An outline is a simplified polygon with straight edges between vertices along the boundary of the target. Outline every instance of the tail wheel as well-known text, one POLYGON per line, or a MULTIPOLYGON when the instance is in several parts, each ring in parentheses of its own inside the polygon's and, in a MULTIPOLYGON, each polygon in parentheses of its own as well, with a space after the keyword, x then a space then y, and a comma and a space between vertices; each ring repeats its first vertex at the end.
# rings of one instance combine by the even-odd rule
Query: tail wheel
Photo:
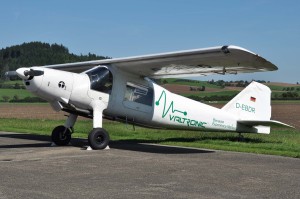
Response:
POLYGON ((71 132, 69 128, 65 128, 67 127, 60 125, 62 126, 58 126, 53 129, 52 134, 52 140, 55 144, 59 146, 63 146, 68 145, 71 139, 71 132))
POLYGON ((90 133, 88 137, 88 142, 92 149, 105 149, 107 146, 109 142, 110 138, 108 133, 105 129, 101 128, 94 128, 90 133))

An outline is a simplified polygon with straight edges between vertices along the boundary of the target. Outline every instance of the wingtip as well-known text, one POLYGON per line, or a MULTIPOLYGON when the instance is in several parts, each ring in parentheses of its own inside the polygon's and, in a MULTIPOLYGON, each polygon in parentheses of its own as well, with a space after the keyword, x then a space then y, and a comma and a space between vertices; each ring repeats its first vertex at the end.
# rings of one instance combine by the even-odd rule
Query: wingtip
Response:
POLYGON ((261 59, 261 61, 267 64, 269 69, 266 71, 277 71, 278 69, 278 67, 258 54, 251 51, 242 47, 234 45, 228 45, 227 47, 229 51, 233 50, 237 50, 242 51, 253 54, 255 57, 256 55, 258 59, 261 59))

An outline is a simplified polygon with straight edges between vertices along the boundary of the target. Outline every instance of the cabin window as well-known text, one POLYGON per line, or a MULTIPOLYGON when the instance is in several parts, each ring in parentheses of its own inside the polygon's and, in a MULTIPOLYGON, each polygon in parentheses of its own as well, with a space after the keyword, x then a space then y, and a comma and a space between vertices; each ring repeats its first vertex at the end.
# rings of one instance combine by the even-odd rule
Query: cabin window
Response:
POLYGON ((153 100, 153 90, 152 88, 141 85, 134 84, 134 83, 129 82, 126 84, 125 101, 130 101, 142 104, 149 106, 152 106, 153 100))
POLYGON ((99 91, 105 93, 110 94, 112 89, 113 78, 111 72, 105 67, 99 67, 86 72, 90 79, 90 88, 93 90, 99 91))

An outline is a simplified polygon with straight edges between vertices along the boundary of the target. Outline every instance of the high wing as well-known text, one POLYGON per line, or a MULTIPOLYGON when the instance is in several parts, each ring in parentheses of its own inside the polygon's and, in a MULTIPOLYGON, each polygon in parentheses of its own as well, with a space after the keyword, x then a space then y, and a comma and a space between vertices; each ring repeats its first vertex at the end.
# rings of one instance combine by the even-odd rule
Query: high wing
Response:
POLYGON ((235 46, 220 46, 216 47, 190 50, 148 55, 131 57, 110 59, 65 64, 51 65, 45 66, 43 67, 75 72, 81 72, 89 69, 95 66, 102 65, 112 65, 124 71, 141 76, 156 78, 184 77, 195 76, 205 76, 213 74, 232 74, 243 73, 260 72, 277 70, 278 69, 275 65, 258 55, 243 48, 235 46))

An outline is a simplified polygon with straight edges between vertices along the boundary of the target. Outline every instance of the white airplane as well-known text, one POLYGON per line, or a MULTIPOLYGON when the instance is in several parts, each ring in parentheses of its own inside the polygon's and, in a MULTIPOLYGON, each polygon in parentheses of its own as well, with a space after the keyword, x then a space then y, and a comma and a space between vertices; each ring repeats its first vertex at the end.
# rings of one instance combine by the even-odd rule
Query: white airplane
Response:
POLYGON ((74 125, 78 115, 86 117, 93 118, 93 130, 89 133, 88 141, 92 149, 105 149, 109 142, 109 134, 103 127, 103 117, 112 120, 118 120, 142 126, 160 128, 209 131, 229 131, 241 133, 257 133, 270 134, 270 124, 290 126, 280 122, 271 120, 271 107, 270 102, 271 92, 268 87, 254 81, 222 108, 220 109, 174 94, 153 82, 150 78, 160 78, 200 76, 205 76, 213 74, 233 74, 271 71, 278 70, 275 65, 256 54, 237 46, 222 46, 216 47, 141 56, 111 59, 34 67, 17 69, 16 74, 23 80, 27 89, 35 95, 48 101, 55 111, 64 111, 70 114, 64 125, 54 127, 52 134, 52 140, 57 145, 67 145, 70 141, 74 125))

